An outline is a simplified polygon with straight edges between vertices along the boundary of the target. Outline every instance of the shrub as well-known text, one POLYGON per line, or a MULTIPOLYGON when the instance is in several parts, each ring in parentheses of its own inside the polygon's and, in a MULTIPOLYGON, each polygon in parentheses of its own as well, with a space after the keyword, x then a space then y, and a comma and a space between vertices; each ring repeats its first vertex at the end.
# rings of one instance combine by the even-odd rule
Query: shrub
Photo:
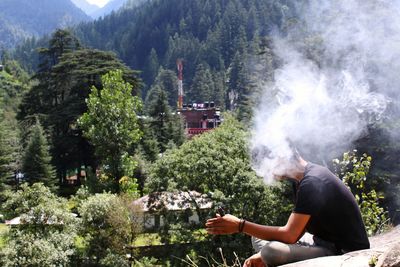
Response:
MULTIPOLYGON (((139 211, 132 203, 130 198, 107 193, 93 195, 84 200, 78 208, 79 213, 82 218, 80 229, 80 233, 84 238, 87 245, 85 254, 99 263, 103 261, 108 262, 110 258, 125 255, 127 251, 126 246, 131 244, 136 235, 140 231, 139 222, 139 211)), ((120 258, 124 260, 125 258, 120 258)))
POLYGON ((360 208, 361 213, 368 235, 372 235, 380 232, 385 224, 387 224, 387 213, 384 208, 380 206, 380 202, 384 197, 382 194, 377 192, 366 184, 367 180, 372 178, 368 177, 372 162, 372 157, 365 153, 358 157, 356 149, 354 151, 344 153, 342 160, 336 159, 333 160, 337 175, 341 178, 344 183, 353 193, 360 208))
POLYGON ((8 234, 7 243, 0 253, 0 266, 64 266, 68 265, 70 258, 75 252, 75 247, 74 240, 76 236, 76 218, 68 211, 66 200, 58 197, 51 193, 50 189, 41 184, 35 184, 31 186, 24 184, 17 192, 7 194, 8 198, 2 206, 8 218, 14 217, 18 215, 21 217, 21 224, 13 227, 8 234))

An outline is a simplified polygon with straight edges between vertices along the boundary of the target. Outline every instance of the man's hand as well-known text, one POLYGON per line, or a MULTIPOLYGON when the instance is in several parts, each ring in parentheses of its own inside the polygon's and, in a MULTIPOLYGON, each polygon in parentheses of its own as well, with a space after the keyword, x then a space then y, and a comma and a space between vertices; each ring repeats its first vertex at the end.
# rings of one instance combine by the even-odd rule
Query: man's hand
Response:
POLYGON ((244 263, 243 267, 266 267, 266 266, 262 260, 260 251, 259 253, 255 254, 247 259, 246 260, 244 263))
POLYGON ((232 215, 228 214, 222 217, 218 214, 216 214, 216 218, 214 218, 207 220, 206 224, 206 229, 209 234, 229 234, 238 233, 239 229, 240 219, 232 215))

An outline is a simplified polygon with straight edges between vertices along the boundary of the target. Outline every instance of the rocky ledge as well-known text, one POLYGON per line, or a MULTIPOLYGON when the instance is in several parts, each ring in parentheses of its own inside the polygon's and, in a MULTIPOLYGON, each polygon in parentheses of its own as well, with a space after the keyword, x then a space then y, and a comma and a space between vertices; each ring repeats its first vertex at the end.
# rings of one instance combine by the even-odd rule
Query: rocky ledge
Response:
POLYGON ((365 250, 357 251, 338 256, 323 257, 299 262, 285 265, 282 266, 287 267, 334 267, 338 266, 343 267, 400 267, 400 226, 398 226, 387 232, 370 238, 371 249, 365 250))

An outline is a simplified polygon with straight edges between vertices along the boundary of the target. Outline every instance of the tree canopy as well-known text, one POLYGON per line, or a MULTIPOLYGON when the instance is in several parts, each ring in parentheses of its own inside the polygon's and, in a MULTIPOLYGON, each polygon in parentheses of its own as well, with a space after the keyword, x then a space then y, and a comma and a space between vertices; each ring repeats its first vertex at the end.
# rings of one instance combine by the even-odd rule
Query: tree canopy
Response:
POLYGON ((101 76, 112 70, 121 70, 124 80, 136 87, 139 86, 139 81, 136 77, 136 73, 124 65, 113 53, 81 48, 74 37, 70 33, 60 30, 62 32, 55 32, 49 42, 49 47, 40 51, 42 63, 41 67, 34 77, 37 82, 30 91, 25 94, 17 118, 29 125, 37 115, 43 123, 44 128, 50 132, 50 141, 52 148, 51 153, 60 183, 66 180, 68 170, 79 169, 83 166, 90 166, 96 170, 97 163, 94 153, 93 148, 82 135, 82 132, 78 129, 77 120, 88 109, 85 100, 89 95, 92 86, 102 89, 101 76))
POLYGON ((133 86, 123 80, 123 72, 120 70, 116 70, 102 76, 101 80, 103 88, 100 92, 94 85, 91 89, 91 92, 87 101, 88 111, 81 116, 79 120, 79 125, 83 130, 83 135, 95 146, 95 152, 107 174, 111 176, 110 178, 116 181, 116 188, 118 188, 118 181, 124 176, 132 177, 135 166, 132 156, 132 148, 140 139, 142 134, 138 122, 138 114, 142 107, 141 101, 138 97, 133 95, 133 86))

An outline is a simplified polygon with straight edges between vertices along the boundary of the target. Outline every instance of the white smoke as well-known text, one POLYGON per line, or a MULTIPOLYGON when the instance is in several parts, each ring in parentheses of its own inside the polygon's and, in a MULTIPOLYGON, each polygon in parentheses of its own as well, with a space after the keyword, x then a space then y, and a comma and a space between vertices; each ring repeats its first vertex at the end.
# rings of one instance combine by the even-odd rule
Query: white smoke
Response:
MULTIPOLYGON (((336 156, 350 147, 355 140, 365 134, 367 126, 391 116, 398 116, 400 77, 400 1, 370 0, 311 0, 296 7, 301 17, 290 33, 282 37, 276 37, 274 41, 274 52, 282 61, 281 67, 275 71, 273 86, 265 86, 261 103, 255 112, 254 124, 251 145, 253 152, 253 165, 258 174, 264 178, 266 182, 271 182, 272 172, 280 158, 292 157, 289 141, 294 143, 304 155, 319 157, 336 156), (312 44, 313 49, 308 50, 306 44, 312 44)), ((394 131, 393 136, 398 136, 398 131, 394 131)))

